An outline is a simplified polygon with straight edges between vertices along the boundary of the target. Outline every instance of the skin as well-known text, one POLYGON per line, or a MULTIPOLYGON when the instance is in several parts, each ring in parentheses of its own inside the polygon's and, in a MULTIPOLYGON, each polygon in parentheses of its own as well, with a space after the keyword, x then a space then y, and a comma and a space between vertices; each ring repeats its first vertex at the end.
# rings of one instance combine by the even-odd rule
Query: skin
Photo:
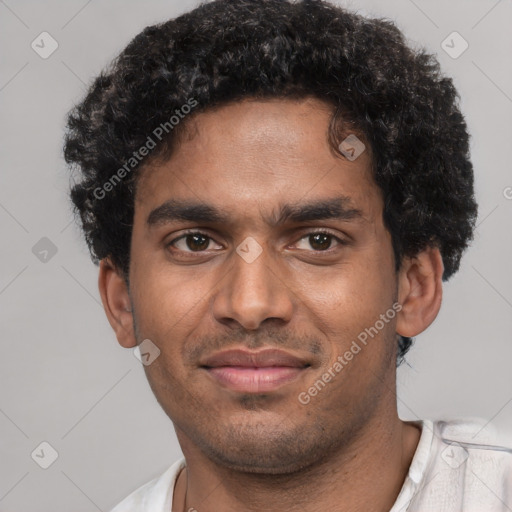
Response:
POLYGON ((420 436, 418 426, 399 420, 396 405, 396 333, 415 337, 433 322, 441 305, 443 264, 438 248, 428 248, 403 262, 396 273, 390 234, 383 223, 383 199, 371 173, 371 156, 367 150, 352 162, 331 150, 326 139, 331 111, 322 101, 312 98, 301 100, 244 101, 199 114, 188 120, 186 133, 168 161, 148 165, 142 172, 136 193, 129 287, 107 258, 100 263, 99 286, 105 310, 120 344, 128 349, 149 338, 162 352, 145 370, 154 394, 173 423, 188 465, 176 484, 172 511, 195 509, 200 512, 256 511, 389 510, 401 489, 420 436), (297 379, 272 392, 249 394, 220 387, 199 365, 207 355, 236 346, 281 348, 305 359, 311 364, 297 379), (271 225, 265 221, 285 203, 301 203, 345 195, 363 215, 349 220, 332 219, 271 225), (171 198, 211 204, 228 214, 228 223, 176 221, 147 226, 149 213, 171 198), (297 398, 323 376, 365 328, 370 327, 398 301, 403 309, 305 406, 297 398), (262 253, 249 264, 235 250, 250 235, 261 245, 262 253), (197 230, 211 238, 174 242, 187 229, 197 230), (332 235, 323 246, 307 235, 324 229, 332 235), (348 242, 341 246, 333 236, 348 242))

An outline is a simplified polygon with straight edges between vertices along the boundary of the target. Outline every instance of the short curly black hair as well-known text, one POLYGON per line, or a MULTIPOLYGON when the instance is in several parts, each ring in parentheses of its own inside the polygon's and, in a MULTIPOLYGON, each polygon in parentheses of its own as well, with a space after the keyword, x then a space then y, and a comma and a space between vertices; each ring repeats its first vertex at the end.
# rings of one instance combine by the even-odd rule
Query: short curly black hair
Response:
MULTIPOLYGON (((78 175, 70 194, 94 262, 109 257, 128 281, 135 189, 139 169, 157 158, 169 158, 186 121, 182 122, 187 104, 197 106, 190 117, 209 109, 245 99, 317 97, 333 107, 329 141, 334 151, 347 133, 358 133, 370 147, 374 177, 384 197, 384 221, 391 234, 397 270, 404 256, 413 256, 432 244, 440 249, 444 265, 443 281, 457 271, 462 254, 472 239, 477 212, 473 188, 473 169, 469 157, 469 137, 452 80, 441 73, 436 58, 422 49, 410 49, 399 29, 389 20, 367 18, 320 0, 218 0, 203 4, 176 19, 145 28, 95 80, 84 100, 69 113, 64 152, 66 161, 78 175), (139 151, 159 127, 166 127, 149 156, 142 160, 139 151)), ((398 335, 398 362, 402 361, 413 340, 398 335)))

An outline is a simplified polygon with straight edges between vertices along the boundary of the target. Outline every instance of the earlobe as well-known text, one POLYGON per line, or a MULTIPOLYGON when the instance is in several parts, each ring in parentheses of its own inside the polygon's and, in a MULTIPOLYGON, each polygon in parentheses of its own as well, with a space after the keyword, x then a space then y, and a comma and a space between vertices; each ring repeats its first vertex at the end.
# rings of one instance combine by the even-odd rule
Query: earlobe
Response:
POLYGON ((133 319, 130 298, 127 285, 123 276, 114 265, 110 262, 107 257, 100 262, 98 281, 98 285, 104 309, 110 324, 115 332, 117 338, 120 345, 126 348, 131 348, 137 346, 133 323, 133 319))
POLYGON ((396 331, 400 335, 410 337, 416 336, 428 328, 437 316, 440 309, 442 298, 442 277, 444 269, 441 253, 437 247, 428 247, 413 257, 404 259, 399 273, 398 290, 398 301, 403 307, 397 317, 396 331))

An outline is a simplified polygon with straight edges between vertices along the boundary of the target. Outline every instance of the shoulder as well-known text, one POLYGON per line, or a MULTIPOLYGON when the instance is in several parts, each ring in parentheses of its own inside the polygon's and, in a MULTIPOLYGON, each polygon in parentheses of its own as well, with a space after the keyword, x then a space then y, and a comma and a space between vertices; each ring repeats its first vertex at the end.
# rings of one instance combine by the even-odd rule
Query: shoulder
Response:
POLYGON ((112 509, 109 512, 166 512, 171 509, 174 487, 177 477, 181 470, 185 465, 185 461, 183 457, 177 461, 162 474, 138 488, 112 509))
POLYGON ((502 471, 512 475, 512 443, 509 432, 506 436, 498 435, 498 431, 487 421, 479 419, 440 421, 435 422, 434 434, 438 436, 440 455, 444 462, 452 466, 466 465, 466 470, 476 475, 478 470, 498 472, 502 471), (449 463, 454 457, 456 460, 449 463))
POLYGON ((508 432, 499 434, 495 427, 488 421, 476 418, 458 419, 448 421, 436 421, 432 423, 436 449, 435 455, 439 456, 450 467, 459 467, 468 462, 468 468, 484 465, 490 462, 496 463, 501 460, 503 469, 512 470, 512 433, 508 432))
POLYGON ((455 420, 431 422, 432 428, 432 445, 427 472, 428 477, 424 482, 423 492, 428 503, 435 503, 439 510, 483 510, 496 511, 509 510, 512 505, 512 497, 509 492, 512 487, 512 446, 509 435, 500 438, 497 431, 488 421, 480 419, 459 419, 455 420), (455 505, 452 509, 448 504, 455 505))

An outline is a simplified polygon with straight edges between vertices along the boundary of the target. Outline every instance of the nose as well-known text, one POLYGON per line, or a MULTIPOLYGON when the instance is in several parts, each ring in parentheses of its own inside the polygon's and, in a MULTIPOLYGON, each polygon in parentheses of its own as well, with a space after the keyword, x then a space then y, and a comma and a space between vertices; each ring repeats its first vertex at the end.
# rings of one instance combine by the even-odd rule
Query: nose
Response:
MULTIPOLYGON (((270 254, 269 250, 258 244, 262 251, 255 259, 245 256, 243 252, 233 252, 232 262, 226 275, 220 282, 218 290, 214 297, 213 306, 213 314, 216 320, 225 324, 236 322, 248 330, 257 330, 266 319, 278 319, 285 323, 290 321, 294 308, 293 293, 283 274, 282 265, 277 261, 275 256, 270 254)), ((251 251, 256 250, 251 246, 251 251)))

